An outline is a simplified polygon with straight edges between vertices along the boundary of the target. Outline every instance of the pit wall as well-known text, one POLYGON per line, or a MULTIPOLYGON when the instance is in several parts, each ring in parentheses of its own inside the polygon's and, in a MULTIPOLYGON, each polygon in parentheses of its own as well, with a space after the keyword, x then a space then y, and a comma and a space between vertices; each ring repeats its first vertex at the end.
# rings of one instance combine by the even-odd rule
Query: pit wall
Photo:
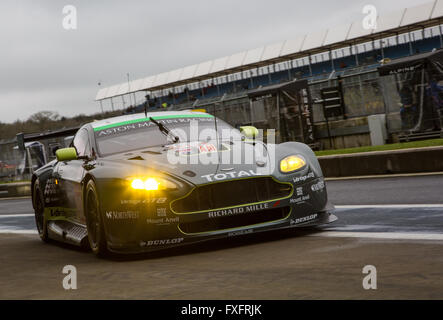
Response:
POLYGON ((335 155, 318 157, 325 177, 347 177, 392 174, 424 173, 429 172, 443 172, 443 146, 441 147, 432 147, 397 150, 369 152, 344 155, 335 155))
POLYGON ((343 120, 330 121, 329 124, 332 145, 332 147, 328 136, 327 123, 315 123, 314 128, 316 140, 320 145, 322 149, 340 149, 367 146, 371 145, 369 126, 367 117, 358 117, 360 118, 355 118, 343 120))

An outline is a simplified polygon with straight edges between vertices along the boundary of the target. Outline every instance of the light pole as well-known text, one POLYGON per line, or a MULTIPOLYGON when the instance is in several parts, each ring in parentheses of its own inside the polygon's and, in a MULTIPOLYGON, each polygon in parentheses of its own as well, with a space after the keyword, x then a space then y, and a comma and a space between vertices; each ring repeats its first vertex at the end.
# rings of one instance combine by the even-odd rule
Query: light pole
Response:
MULTIPOLYGON (((130 102, 131 100, 131 95, 130 80, 129 73, 127 73, 128 90, 128 94, 130 98, 130 102)), ((134 92, 133 101, 132 103, 131 101, 132 106, 136 107, 135 106, 135 102, 136 104, 135 98, 135 94, 134 92)))
MULTIPOLYGON (((101 113, 103 114, 104 113, 103 109, 102 100, 99 100, 100 105, 101 109, 101 113)), ((101 82, 99 79, 98 84, 99 89, 100 91, 101 82)))

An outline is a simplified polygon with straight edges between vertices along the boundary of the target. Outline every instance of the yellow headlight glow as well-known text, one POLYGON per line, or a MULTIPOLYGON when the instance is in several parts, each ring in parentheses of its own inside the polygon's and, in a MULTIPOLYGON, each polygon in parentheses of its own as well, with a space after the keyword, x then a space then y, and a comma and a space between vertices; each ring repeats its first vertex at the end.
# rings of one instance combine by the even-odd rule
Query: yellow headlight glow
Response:
POLYGON ((291 156, 287 157, 280 162, 280 168, 281 172, 287 173, 295 171, 304 167, 306 164, 305 160, 302 157, 293 155, 295 156, 291 156))
POLYGON ((165 179, 156 177, 141 177, 133 178, 135 177, 131 178, 127 178, 129 181, 131 188, 137 190, 155 191, 160 190, 176 190, 178 186, 174 183, 165 179))
POLYGON ((138 190, 146 190, 151 191, 160 189, 159 188, 160 182, 159 182, 154 178, 149 178, 145 180, 144 180, 137 178, 133 180, 132 179, 131 186, 132 188, 138 190))
POLYGON ((151 191, 154 190, 158 190, 159 188, 160 183, 155 179, 153 178, 149 178, 144 182, 144 186, 145 190, 151 191))
POLYGON ((144 184, 143 180, 139 179, 134 179, 131 184, 131 187, 134 189, 144 189, 144 184))

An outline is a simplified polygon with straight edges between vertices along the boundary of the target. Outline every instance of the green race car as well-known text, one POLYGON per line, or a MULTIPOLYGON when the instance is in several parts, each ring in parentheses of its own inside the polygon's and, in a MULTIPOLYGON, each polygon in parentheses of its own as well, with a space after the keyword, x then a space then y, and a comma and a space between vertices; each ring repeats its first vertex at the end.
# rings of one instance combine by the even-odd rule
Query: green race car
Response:
POLYGON ((337 219, 332 213, 334 206, 329 203, 322 171, 313 151, 305 144, 290 142, 280 144, 264 143, 257 139, 258 130, 253 127, 243 127, 238 130, 223 121, 203 112, 182 111, 178 112, 155 112, 129 115, 93 122, 82 126, 76 134, 69 148, 57 150, 57 158, 35 172, 32 178, 32 198, 38 232, 43 241, 52 239, 78 245, 90 246, 96 255, 105 255, 110 252, 133 253, 154 250, 211 239, 234 236, 270 230, 317 225, 331 222, 337 219))

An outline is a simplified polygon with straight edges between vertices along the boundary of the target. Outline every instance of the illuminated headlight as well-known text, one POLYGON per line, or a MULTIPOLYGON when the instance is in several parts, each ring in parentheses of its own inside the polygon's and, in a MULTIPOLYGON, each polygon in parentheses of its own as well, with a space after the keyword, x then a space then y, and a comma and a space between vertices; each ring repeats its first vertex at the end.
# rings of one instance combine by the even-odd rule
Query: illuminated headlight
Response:
POLYGON ((302 168, 306 165, 306 161, 300 156, 298 156, 292 155, 285 158, 280 162, 280 171, 284 173, 288 173, 293 172, 302 168))
POLYGON ((138 190, 156 191, 157 190, 171 190, 176 189, 176 185, 173 183, 167 180, 161 178, 153 177, 149 177, 147 178, 133 178, 129 179, 130 181, 131 188, 138 190))

